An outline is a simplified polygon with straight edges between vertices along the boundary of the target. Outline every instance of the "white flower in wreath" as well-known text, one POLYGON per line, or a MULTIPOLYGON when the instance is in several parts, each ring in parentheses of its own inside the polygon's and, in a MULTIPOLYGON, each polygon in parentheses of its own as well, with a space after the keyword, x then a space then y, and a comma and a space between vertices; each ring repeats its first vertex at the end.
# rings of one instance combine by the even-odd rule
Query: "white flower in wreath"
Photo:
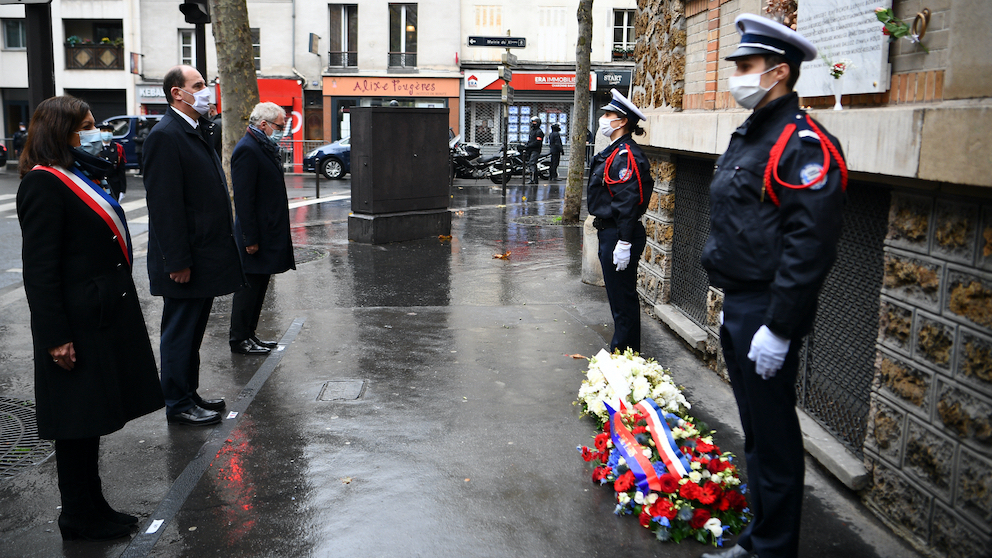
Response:
POLYGON ((632 386, 632 395, 634 402, 639 402, 646 398, 650 394, 651 388, 650 384, 648 382, 647 378, 642 376, 634 379, 632 386))
POLYGON ((701 474, 697 471, 693 471, 689 473, 688 477, 690 481, 694 483, 698 483, 701 479, 702 478, 701 474))
POLYGON ((645 500, 644 498, 644 494, 640 491, 636 491, 633 499, 636 504, 643 505, 645 500))
POLYGON ((645 499, 646 502, 650 505, 654 505, 657 501, 659 497, 657 493, 651 492, 645 499))
POLYGON ((624 492, 618 492, 617 495, 617 500, 619 504, 624 505, 630 502, 631 498, 628 493, 624 492))
POLYGON ((588 381, 592 384, 596 384, 601 382, 605 382, 605 377, 601 371, 598 367, 590 367, 587 376, 588 381))
POLYGON ((723 533, 723 527, 720 519, 716 518, 711 518, 707 520, 703 526, 703 528, 711 532, 714 537, 720 537, 723 533))

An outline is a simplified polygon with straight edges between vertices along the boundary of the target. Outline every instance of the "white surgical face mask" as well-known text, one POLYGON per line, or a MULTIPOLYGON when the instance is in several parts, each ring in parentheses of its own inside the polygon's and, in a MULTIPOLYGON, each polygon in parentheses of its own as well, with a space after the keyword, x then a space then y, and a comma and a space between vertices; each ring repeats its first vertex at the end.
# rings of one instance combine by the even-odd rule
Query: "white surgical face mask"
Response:
POLYGON ((209 111, 209 98, 210 94, 209 89, 206 88, 195 93, 180 89, 184 92, 194 97, 194 103, 191 104, 183 99, 183 102, 190 106, 201 116, 206 115, 209 111))
POLYGON ((777 81, 767 88, 761 87, 760 82, 763 75, 777 68, 778 65, 763 72, 759 73, 746 74, 741 76, 732 76, 728 79, 730 92, 738 104, 747 109, 752 109, 759 104, 768 92, 772 88, 779 82, 777 81))
POLYGON ((612 122, 620 120, 619 118, 609 119, 605 116, 601 116, 599 120, 599 133, 606 137, 611 137, 613 133, 616 129, 612 127, 612 122))
POLYGON ((80 139, 80 144, 79 149, 93 155, 98 155, 102 149, 101 132, 99 129, 93 129, 91 130, 82 130, 76 131, 80 139))

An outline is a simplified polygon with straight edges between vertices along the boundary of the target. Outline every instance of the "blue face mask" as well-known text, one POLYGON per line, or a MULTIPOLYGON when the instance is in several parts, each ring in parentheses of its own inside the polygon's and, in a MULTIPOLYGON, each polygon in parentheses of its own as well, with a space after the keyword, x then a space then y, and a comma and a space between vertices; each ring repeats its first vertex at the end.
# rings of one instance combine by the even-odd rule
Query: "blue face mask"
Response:
POLYGON ((98 129, 94 129, 90 130, 82 130, 76 131, 80 139, 80 144, 79 149, 95 156, 99 154, 103 147, 101 137, 101 131, 98 129))
POLYGON ((101 138, 102 142, 108 143, 112 141, 112 132, 108 132, 105 131, 101 132, 101 138))
POLYGON ((273 131, 273 132, 268 138, 274 143, 278 144, 284 136, 284 131, 278 129, 273 131))

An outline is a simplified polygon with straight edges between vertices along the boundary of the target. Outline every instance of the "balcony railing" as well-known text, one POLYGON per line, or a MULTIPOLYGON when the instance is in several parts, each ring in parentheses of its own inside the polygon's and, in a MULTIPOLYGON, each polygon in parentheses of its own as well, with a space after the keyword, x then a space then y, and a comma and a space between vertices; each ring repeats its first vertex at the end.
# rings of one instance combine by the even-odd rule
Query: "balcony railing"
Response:
POLYGON ((328 54, 328 68, 357 67, 357 51, 330 51, 328 54))
POLYGON ((95 69, 118 70, 124 69, 123 46, 117 46, 109 44, 79 44, 75 45, 66 45, 66 69, 95 69))
POLYGON ((388 55, 388 67, 393 68, 415 68, 417 65, 417 52, 390 52, 388 55))
POLYGON ((635 61, 633 48, 628 50, 612 50, 612 61, 635 61))

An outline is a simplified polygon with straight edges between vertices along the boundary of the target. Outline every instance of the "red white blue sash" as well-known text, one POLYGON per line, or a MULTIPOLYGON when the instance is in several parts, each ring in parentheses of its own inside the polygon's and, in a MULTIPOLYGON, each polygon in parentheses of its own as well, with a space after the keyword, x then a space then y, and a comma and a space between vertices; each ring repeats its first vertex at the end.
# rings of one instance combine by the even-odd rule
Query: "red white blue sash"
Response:
POLYGON ((633 407, 646 415, 652 437, 659 455, 670 473, 680 478, 686 476, 690 471, 689 463, 677 446, 672 434, 664 417, 655 401, 650 398, 646 398, 633 407))
POLYGON ((44 170, 53 174, 57 177, 92 210, 100 216, 112 231, 129 265, 132 265, 133 254, 131 240, 122 207, 100 187, 75 168, 70 171, 60 167, 50 167, 37 165, 31 170, 44 170))

